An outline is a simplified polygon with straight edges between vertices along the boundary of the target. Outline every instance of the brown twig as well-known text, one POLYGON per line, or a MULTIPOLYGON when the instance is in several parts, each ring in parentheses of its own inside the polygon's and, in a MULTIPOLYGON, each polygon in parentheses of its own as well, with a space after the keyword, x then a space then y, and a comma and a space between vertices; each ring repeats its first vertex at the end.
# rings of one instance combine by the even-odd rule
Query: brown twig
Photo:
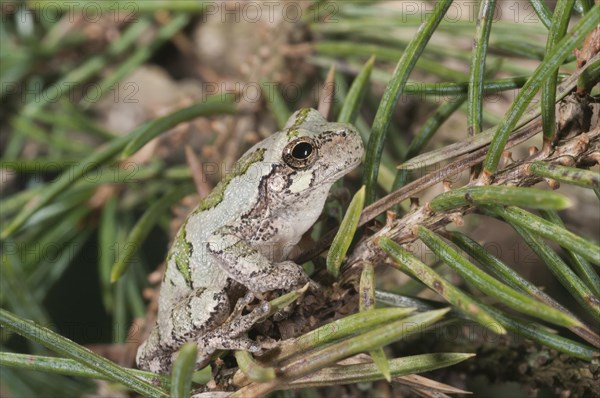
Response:
MULTIPOLYGON (((543 178, 529 173, 528 168, 533 161, 545 160, 551 163, 571 166, 584 164, 589 165, 595 162, 595 156, 600 150, 600 128, 596 127, 592 131, 582 134, 560 143, 550 155, 540 151, 525 159, 517 162, 495 175, 493 185, 530 186, 543 180, 543 178)), ((450 223, 455 214, 464 214, 472 211, 474 207, 469 207, 442 212, 434 212, 426 205, 396 220, 390 225, 386 225, 379 231, 360 242, 347 262, 348 269, 354 264, 367 259, 371 261, 381 260, 384 256, 374 243, 379 237, 384 235, 401 243, 409 243, 417 239, 412 232, 412 226, 417 225, 422 225, 428 228, 437 229, 450 223)), ((462 165, 462 170, 467 169, 468 165, 462 165)), ((439 172, 435 174, 439 176, 439 172)), ((405 188, 409 188, 408 184, 405 188)))

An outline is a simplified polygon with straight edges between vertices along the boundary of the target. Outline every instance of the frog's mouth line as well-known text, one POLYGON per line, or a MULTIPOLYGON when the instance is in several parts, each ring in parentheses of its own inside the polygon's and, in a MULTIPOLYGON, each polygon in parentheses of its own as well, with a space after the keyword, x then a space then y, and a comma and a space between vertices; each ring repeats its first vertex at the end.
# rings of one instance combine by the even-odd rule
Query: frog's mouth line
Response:
POLYGON ((362 159, 363 158, 357 158, 354 162, 343 168, 343 170, 339 170, 337 173, 332 173, 323 177, 320 182, 327 183, 332 183, 343 177, 345 175, 350 171, 354 169, 361 163, 362 159))

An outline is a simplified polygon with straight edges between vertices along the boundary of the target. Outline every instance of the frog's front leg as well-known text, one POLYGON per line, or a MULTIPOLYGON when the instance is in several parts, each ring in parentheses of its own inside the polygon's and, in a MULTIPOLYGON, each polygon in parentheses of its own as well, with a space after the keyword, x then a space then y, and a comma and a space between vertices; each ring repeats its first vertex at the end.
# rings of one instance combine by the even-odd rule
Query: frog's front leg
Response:
POLYGON ((217 259, 218 263, 231 279, 245 286, 252 292, 261 293, 280 289, 290 291, 311 281, 301 267, 292 261, 285 261, 277 263, 273 263, 266 257, 244 240, 232 234, 224 234, 217 232, 214 240, 208 243, 208 251, 217 259))

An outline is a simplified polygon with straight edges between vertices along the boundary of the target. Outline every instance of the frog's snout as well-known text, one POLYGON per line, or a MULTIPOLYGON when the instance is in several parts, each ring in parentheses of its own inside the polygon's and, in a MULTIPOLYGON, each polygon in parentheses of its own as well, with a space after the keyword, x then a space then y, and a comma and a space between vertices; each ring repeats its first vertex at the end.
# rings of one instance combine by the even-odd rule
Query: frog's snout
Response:
POLYGON ((352 165, 353 164, 352 168, 356 167, 361 161, 364 156, 365 151, 365 147, 362 138, 359 133, 357 129, 353 125, 347 124, 343 124, 345 133, 346 142, 345 146, 348 154, 353 161, 352 165))

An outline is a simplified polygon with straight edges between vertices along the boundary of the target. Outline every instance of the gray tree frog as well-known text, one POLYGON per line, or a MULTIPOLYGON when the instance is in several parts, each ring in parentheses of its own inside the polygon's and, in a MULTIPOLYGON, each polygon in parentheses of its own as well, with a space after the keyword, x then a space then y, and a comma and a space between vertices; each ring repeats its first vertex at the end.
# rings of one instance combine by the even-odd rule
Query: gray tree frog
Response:
POLYGON ((216 350, 238 349, 259 352, 261 345, 245 336, 247 331, 269 313, 267 301, 248 314, 232 316, 234 304, 238 308, 257 294, 280 289, 286 291, 302 286, 310 280, 300 266, 286 259, 290 251, 320 215, 332 184, 359 164, 364 151, 362 140, 355 128, 348 124, 328 122, 315 110, 306 108, 293 113, 283 129, 253 146, 236 162, 233 172, 227 175, 187 218, 178 232, 167 257, 167 265, 161 286, 157 322, 148 338, 137 351, 137 363, 140 368, 156 372, 166 372, 170 370, 174 354, 183 343, 194 340, 198 345, 197 367, 205 365, 216 350))

